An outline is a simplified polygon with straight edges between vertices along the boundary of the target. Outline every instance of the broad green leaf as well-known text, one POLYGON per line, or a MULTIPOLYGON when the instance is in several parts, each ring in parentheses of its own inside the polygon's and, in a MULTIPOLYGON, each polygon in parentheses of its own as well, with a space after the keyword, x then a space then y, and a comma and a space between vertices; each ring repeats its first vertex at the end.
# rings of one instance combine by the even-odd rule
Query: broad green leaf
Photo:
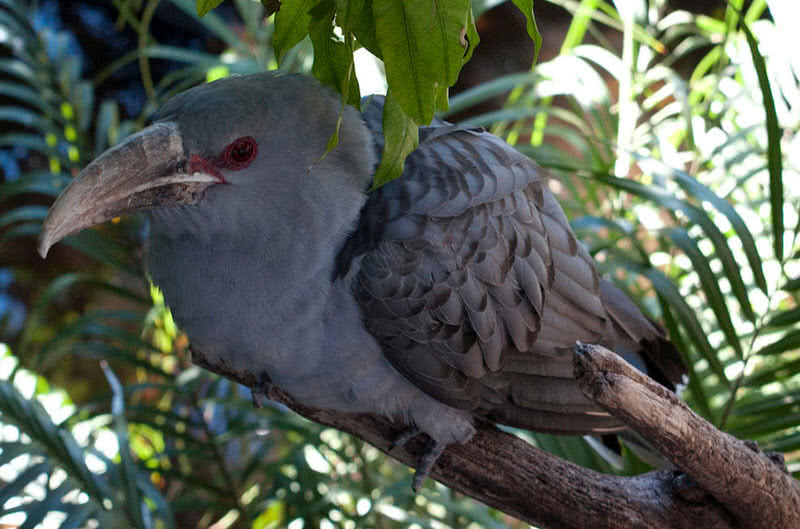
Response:
POLYGON ((537 26, 533 9, 534 7, 534 0, 513 0, 513 2, 520 10, 526 18, 526 29, 529 36, 534 43, 534 56, 533 63, 537 63, 538 56, 542 43, 542 37, 537 26))
POLYGON ((345 34, 352 33, 356 36, 358 43, 377 57, 383 57, 377 40, 375 26, 373 18, 372 0, 336 0, 336 22, 342 29, 345 34))
POLYGON ((371 190, 379 188, 402 174, 406 157, 417 148, 419 140, 417 123, 404 113, 400 105, 393 96, 391 87, 386 97, 383 113, 383 128, 385 139, 384 147, 380 162, 373 180, 371 190))
POLYGON ((314 62, 312 68, 313 75, 324 84, 331 87, 342 95, 344 102, 358 108, 360 103, 360 92, 354 69, 352 38, 347 36, 344 41, 339 41, 334 33, 334 5, 331 1, 326 3, 330 5, 330 12, 319 19, 313 20, 309 27, 309 32, 314 48, 314 62))
POLYGON ((196 11, 199 16, 202 17, 210 11, 215 8, 219 6, 224 0, 197 0, 196 11))
POLYGON ((311 20, 309 10, 317 4, 318 0, 282 0, 280 9, 275 15, 275 28, 272 39, 272 45, 276 56, 280 65, 287 51, 301 41, 308 33, 311 20))
POLYGON ((136 528, 148 528, 152 525, 145 521, 142 504, 143 500, 138 485, 138 471, 131 454, 128 436, 128 426, 125 413, 124 391, 120 382, 107 363, 102 363, 101 367, 112 390, 111 411, 114 430, 119 443, 120 467, 120 475, 126 494, 126 507, 130 519, 134 521, 136 528))
POLYGON ((747 24, 742 24, 757 75, 763 98, 763 106, 766 116, 766 125, 768 141, 767 153, 768 157, 768 166, 770 177, 769 194, 771 209, 772 230, 773 242, 776 256, 779 261, 783 259, 783 241, 784 233, 783 210, 783 197, 781 136, 782 132, 777 119, 777 114, 764 58, 759 52, 758 43, 747 24))
POLYGON ((466 34, 471 23, 469 2, 465 0, 383 0, 373 3, 373 11, 376 37, 382 53, 388 82, 400 107, 411 119, 420 124, 429 124, 437 107, 445 103, 441 98, 442 91, 455 82, 468 51, 462 44, 462 31, 466 34))

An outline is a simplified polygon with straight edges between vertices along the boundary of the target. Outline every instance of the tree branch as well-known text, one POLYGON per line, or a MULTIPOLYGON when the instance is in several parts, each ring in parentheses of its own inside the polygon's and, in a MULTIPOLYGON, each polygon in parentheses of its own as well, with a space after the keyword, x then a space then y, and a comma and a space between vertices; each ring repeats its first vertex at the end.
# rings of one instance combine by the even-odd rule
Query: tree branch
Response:
MULTIPOLYGON (((787 474, 781 460, 779 465, 751 444, 722 433, 693 413, 672 393, 629 366, 620 357, 598 346, 579 345, 576 349, 575 372, 587 396, 644 436, 679 468, 687 471, 657 471, 634 477, 608 476, 565 461, 487 423, 477 423, 477 433, 469 443, 450 445, 433 468, 430 476, 458 491, 539 527, 550 529, 633 529, 733 529, 750 528, 788 529, 800 527, 800 485, 787 474)), ((389 452, 391 441, 403 427, 379 416, 342 414, 331 410, 311 408, 295 402, 282 390, 272 387, 268 396, 310 419, 357 436, 404 463, 414 467, 425 449, 425 439, 417 438, 389 452)), ((212 364, 199 352, 193 351, 193 362, 249 387, 261 387, 253 372, 235 372, 226 364, 212 364)))

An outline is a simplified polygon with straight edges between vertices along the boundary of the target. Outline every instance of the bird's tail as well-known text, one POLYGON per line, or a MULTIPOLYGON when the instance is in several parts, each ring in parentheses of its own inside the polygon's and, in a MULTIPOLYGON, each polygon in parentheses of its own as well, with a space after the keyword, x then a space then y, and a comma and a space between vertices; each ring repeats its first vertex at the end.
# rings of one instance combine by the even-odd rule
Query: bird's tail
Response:
POLYGON ((603 279, 600 286, 601 298, 614 326, 616 337, 614 350, 627 361, 661 384, 674 391, 687 383, 688 370, 681 354, 667 338, 665 332, 657 323, 646 317, 632 301, 618 287, 603 279))

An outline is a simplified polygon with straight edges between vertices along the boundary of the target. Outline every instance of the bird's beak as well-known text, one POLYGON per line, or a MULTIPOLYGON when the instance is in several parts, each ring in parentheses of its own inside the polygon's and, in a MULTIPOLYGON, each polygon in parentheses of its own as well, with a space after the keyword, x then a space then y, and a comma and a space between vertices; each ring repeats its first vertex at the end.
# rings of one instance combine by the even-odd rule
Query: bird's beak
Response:
POLYGON ((106 151, 88 165, 63 191, 49 210, 39 237, 39 254, 45 258, 50 247, 65 237, 86 228, 136 210, 171 204, 189 204, 197 202, 206 188, 220 180, 216 177, 201 171, 192 171, 184 152, 182 139, 177 124, 169 122, 155 124, 131 136, 121 143, 106 151))

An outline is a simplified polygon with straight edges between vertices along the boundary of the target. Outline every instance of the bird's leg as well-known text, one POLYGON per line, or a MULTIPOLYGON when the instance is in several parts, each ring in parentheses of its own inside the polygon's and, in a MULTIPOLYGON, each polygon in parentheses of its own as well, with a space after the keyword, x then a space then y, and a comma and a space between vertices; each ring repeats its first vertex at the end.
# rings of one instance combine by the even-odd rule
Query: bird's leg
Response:
POLYGON ((421 457, 412 481, 412 490, 417 494, 433 466, 444 451, 447 445, 431 438, 427 446, 425 451, 421 457))
MULTIPOLYGON (((425 451, 420 458, 412 482, 412 490, 416 493, 418 492, 436 461, 446 448, 447 444, 438 442, 430 436, 425 451)), ((389 447, 390 452, 396 448, 404 445, 411 439, 425 432, 416 426, 410 426, 400 431, 393 439, 389 447)))
POLYGON ((422 430, 415 426, 410 426, 400 431, 394 438, 393 438, 389 447, 389 452, 399 447, 403 446, 411 439, 422 433, 422 430))

